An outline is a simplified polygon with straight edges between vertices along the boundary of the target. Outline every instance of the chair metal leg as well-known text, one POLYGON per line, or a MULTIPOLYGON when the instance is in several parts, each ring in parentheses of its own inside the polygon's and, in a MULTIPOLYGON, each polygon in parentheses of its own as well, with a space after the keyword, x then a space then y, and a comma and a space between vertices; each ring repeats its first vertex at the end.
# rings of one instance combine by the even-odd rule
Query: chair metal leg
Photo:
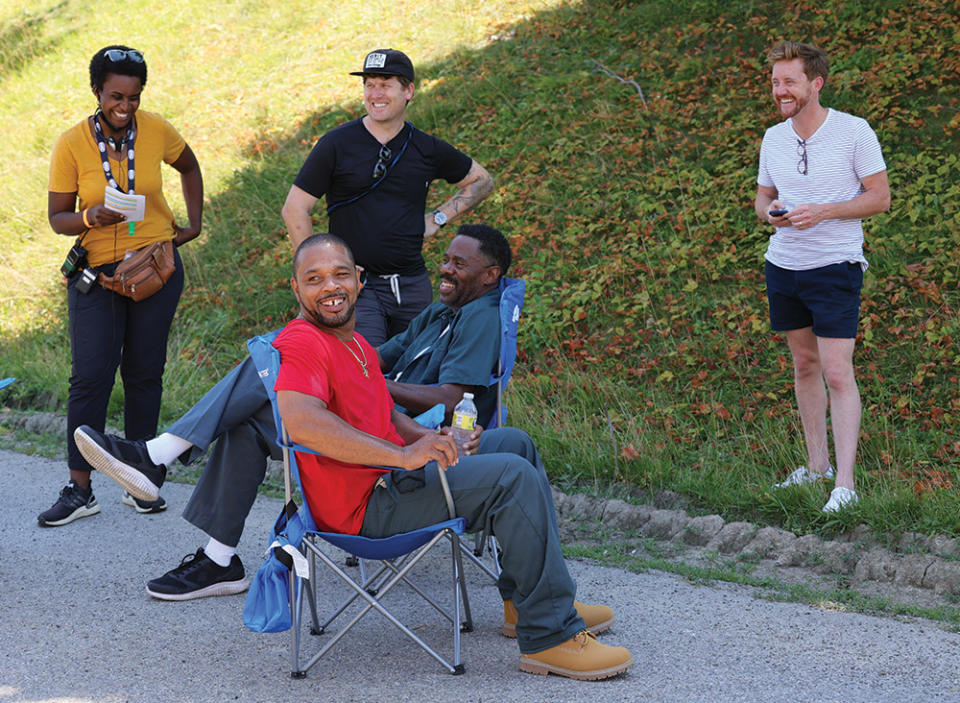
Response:
POLYGON ((319 635, 323 634, 323 628, 320 626, 317 608, 316 599, 317 578, 316 565, 314 553, 308 549, 309 579, 306 589, 311 615, 311 627, 310 631, 311 635, 319 635))
MULTIPOLYGON (((442 606, 438 604, 431 598, 413 582, 406 578, 405 571, 398 567, 397 564, 386 562, 385 566, 392 571, 393 574, 400 575, 400 579, 412 590, 444 617, 452 624, 457 622, 457 619, 449 614, 442 606)), ((378 594, 367 588, 367 592, 374 596, 378 594)), ((383 581, 386 582, 386 576, 383 581)))
MULTIPOLYGON (((291 612, 291 678, 302 678, 306 676, 306 670, 299 669, 300 630, 302 607, 302 584, 293 569, 288 574, 288 595, 291 612)), ((285 504, 289 504, 292 499, 292 483, 289 451, 284 447, 283 451, 285 504)), ((289 439, 285 429, 281 428, 284 445, 289 439)))
POLYGON ((384 573, 390 570, 395 574, 412 554, 406 554, 396 559, 380 561, 381 567, 372 577, 366 577, 366 571, 364 566, 365 560, 360 559, 360 569, 361 581, 364 585, 364 587, 371 595, 376 596, 379 589, 386 582, 389 577, 389 573, 384 573), (383 576, 382 580, 377 580, 381 575, 383 576))
POLYGON ((455 533, 451 535, 452 566, 454 582, 453 587, 454 613, 453 631, 454 643, 454 675, 462 674, 465 670, 461 660, 461 629, 466 627, 466 631, 472 631, 472 624, 469 612, 469 604, 464 586, 464 582, 459 539, 455 533), (466 614, 467 624, 463 624, 460 619, 462 607, 466 614))
MULTIPOLYGON (((341 614, 360 597, 359 593, 354 592, 351 596, 340 605, 324 622, 320 627, 320 631, 325 631, 339 616, 341 614)), ((379 579, 382 574, 384 575, 381 584, 385 583, 389 577, 387 566, 384 564, 369 580, 360 582, 360 587, 370 595, 376 597, 378 593, 377 589, 370 587, 370 583, 379 579)), ((318 550, 317 555, 323 557, 323 556, 318 550)))
MULTIPOLYGON (((482 558, 483 550, 482 542, 480 542, 481 547, 479 553, 472 549, 461 541, 461 553, 465 556, 474 564, 483 571, 496 583, 499 579, 500 569, 499 562, 496 558, 496 553, 495 549, 491 549, 495 565, 491 568, 482 558)), ((492 536, 489 540, 495 540, 492 536)))
POLYGON ((295 571, 291 570, 288 574, 288 592, 291 611, 291 678, 303 678, 307 673, 299 668, 300 631, 301 620, 303 587, 302 580, 297 577, 295 571))
MULTIPOLYGON (((358 584, 324 553, 318 550, 317 556, 353 590, 355 595, 367 601, 367 605, 342 629, 327 642, 324 647, 308 661, 302 670, 307 671, 331 648, 365 615, 372 609, 375 609, 451 673, 456 674, 462 672, 462 666, 459 660, 459 650, 455 651, 455 662, 451 663, 402 623, 379 603, 379 599, 383 597, 400 581, 406 581, 405 576, 420 560, 438 540, 444 537, 446 533, 440 532, 419 551, 380 589, 376 597, 369 594, 362 586, 358 584)), ((454 613, 453 626, 455 630, 459 629, 459 613, 454 613)))
POLYGON ((454 577, 455 581, 454 584, 455 589, 459 594, 457 602, 458 604, 457 615, 459 618, 460 610, 459 604, 462 599, 462 607, 464 616, 464 620, 458 624, 458 630, 470 633, 473 629, 472 616, 469 602, 469 598, 467 590, 462 558, 461 542, 458 535, 451 533, 450 537, 452 541, 454 577))

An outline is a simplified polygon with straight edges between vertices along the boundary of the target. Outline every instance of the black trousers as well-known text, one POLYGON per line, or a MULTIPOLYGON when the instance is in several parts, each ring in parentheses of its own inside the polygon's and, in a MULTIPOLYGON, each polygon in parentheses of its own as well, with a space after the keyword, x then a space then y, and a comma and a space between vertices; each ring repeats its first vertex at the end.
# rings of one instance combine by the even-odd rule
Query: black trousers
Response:
MULTIPOLYGON (((72 470, 89 471, 93 469, 79 452, 73 438, 74 428, 85 423, 103 432, 108 404, 118 366, 124 389, 124 433, 127 439, 148 439, 156 434, 162 394, 162 377, 165 365, 168 335, 184 284, 184 272, 179 253, 175 250, 175 272, 165 286, 153 296, 139 302, 105 289, 95 284, 87 295, 77 291, 76 284, 80 277, 75 275, 68 284, 68 303, 72 361, 67 416, 68 467, 72 470)), ((94 269, 112 276, 116 263, 94 269)))
POLYGON ((356 330, 375 348, 406 329, 412 319, 432 302, 433 291, 428 272, 411 275, 381 276, 368 273, 356 305, 356 330))

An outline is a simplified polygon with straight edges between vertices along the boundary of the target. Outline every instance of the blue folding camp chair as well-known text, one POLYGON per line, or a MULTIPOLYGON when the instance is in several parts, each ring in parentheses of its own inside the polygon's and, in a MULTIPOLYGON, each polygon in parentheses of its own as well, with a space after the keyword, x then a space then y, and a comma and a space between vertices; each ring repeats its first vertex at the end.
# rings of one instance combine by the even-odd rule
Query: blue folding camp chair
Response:
POLYGON ((506 419, 506 409, 503 403, 503 396, 512 373, 517 353, 517 336, 518 324, 523 306, 525 294, 525 284, 524 280, 502 277, 500 283, 501 298, 499 306, 500 328, 500 346, 497 373, 492 374, 488 386, 497 385, 497 398, 496 409, 487 429, 504 426, 506 419))
MULTIPOLYGON (((418 530, 381 539, 369 539, 360 536, 321 532, 317 528, 306 502, 297 510, 293 501, 293 483, 301 485, 294 451, 317 453, 306 447, 290 443, 279 416, 274 385, 280 362, 280 354, 272 345, 276 332, 250 339, 248 348, 271 402, 278 431, 277 440, 283 451, 286 505, 274 528, 267 559, 254 578, 244 611, 244 623, 255 631, 281 631, 291 626, 291 677, 300 678, 349 631, 370 609, 375 609, 451 673, 458 674, 464 671, 460 651, 460 632, 472 630, 472 620, 462 567, 460 538, 465 528, 465 519, 454 517, 454 506, 444 472, 438 469, 451 519, 418 530), (383 605, 382 600, 401 581, 440 612, 453 628, 452 662, 443 656, 405 625, 383 605), (437 604, 408 578, 410 572, 432 547, 445 539, 451 544, 453 607, 451 612, 437 604), (312 621, 311 634, 321 634, 359 598, 367 604, 305 664, 300 663, 300 638, 304 591, 307 595, 312 621), (317 558, 343 580, 353 594, 321 625, 317 612, 317 558), (323 551, 322 543, 328 543, 362 559, 378 560, 381 566, 373 576, 355 581, 323 551)), ((434 409, 434 422, 443 415, 442 405, 434 409)))
MULTIPOLYGON (((499 306, 500 330, 500 340, 497 372, 491 375, 488 387, 496 386, 496 405, 493 417, 488 421, 486 429, 505 426, 507 411, 503 401, 503 396, 512 373, 517 355, 517 331, 525 295, 525 282, 521 279, 502 277, 499 285, 501 294, 499 306)), ((473 549, 462 543, 462 549, 469 560, 486 573, 496 582, 499 578, 501 568, 497 557, 498 547, 494 536, 477 533, 473 549), (491 556, 491 564, 487 564, 483 559, 485 547, 491 556)))

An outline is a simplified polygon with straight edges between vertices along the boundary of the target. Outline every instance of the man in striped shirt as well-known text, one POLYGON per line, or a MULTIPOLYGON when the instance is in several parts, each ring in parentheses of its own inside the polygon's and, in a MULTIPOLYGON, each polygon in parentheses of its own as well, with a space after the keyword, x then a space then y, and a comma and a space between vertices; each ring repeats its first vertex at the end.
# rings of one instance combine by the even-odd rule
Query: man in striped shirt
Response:
POLYGON ((862 218, 889 210, 890 196, 886 167, 876 135, 864 119, 821 106, 819 97, 828 73, 828 54, 814 45, 782 41, 767 55, 772 67, 772 97, 785 120, 766 130, 761 146, 755 208, 758 217, 776 228, 765 255, 767 288, 772 329, 784 332, 794 363, 796 396, 808 455, 807 464, 796 469, 777 488, 835 478, 835 486, 823 511, 834 512, 857 502, 853 474, 862 408, 853 365, 862 278, 868 264, 863 254, 862 218), (828 396, 837 470, 830 465, 826 428, 828 396))

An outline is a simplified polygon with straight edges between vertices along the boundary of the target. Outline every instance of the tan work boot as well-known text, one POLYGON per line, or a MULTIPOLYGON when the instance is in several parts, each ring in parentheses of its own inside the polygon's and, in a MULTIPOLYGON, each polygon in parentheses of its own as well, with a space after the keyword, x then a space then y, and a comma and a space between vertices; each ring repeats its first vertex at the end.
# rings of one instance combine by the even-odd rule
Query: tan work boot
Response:
MULTIPOLYGON (((610 607, 602 605, 587 605, 574 600, 575 607, 579 616, 585 621, 586 627, 595 634, 602 632, 610 627, 614 621, 613 611, 610 607)), ((503 635, 512 638, 516 638, 516 626, 518 618, 518 613, 512 601, 507 599, 504 603, 504 624, 501 631, 503 635)))
POLYGON ((519 664, 520 671, 543 675, 551 673, 579 680, 595 680, 609 678, 625 671, 632 666, 632 656, 626 648, 609 646, 599 643, 591 632, 583 630, 571 639, 554 647, 531 654, 521 654, 519 664))

